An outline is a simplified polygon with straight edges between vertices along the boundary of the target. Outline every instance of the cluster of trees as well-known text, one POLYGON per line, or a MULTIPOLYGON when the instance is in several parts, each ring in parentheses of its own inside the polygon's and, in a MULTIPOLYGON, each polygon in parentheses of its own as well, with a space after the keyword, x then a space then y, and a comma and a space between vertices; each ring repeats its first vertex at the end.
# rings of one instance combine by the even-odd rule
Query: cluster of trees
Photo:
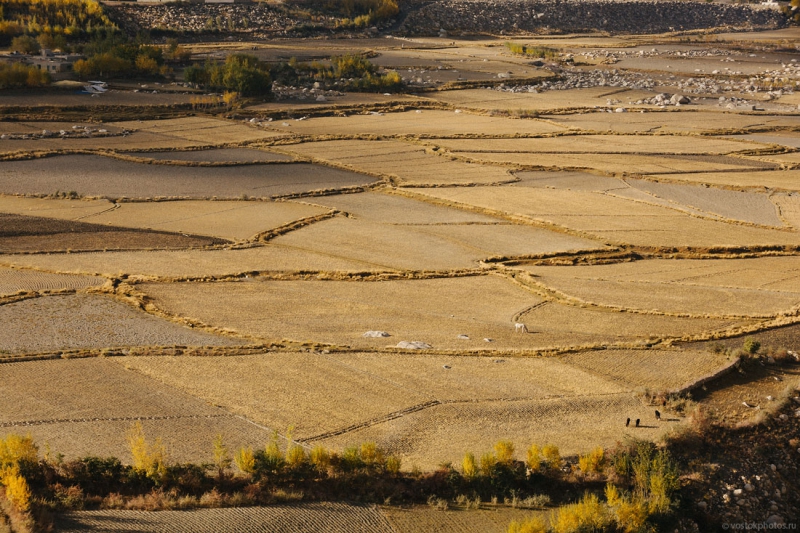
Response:
POLYGON ((272 72, 275 80, 285 85, 302 85, 314 82, 319 82, 326 85, 333 85, 340 89, 346 89, 360 91, 395 91, 403 88, 403 80, 395 70, 383 74, 365 57, 358 53, 331 57, 329 64, 315 61, 309 63, 297 61, 294 57, 287 62, 283 62, 274 67, 272 72))
POLYGON ((35 66, 16 63, 0 63, 0 89, 21 88, 30 88, 46 86, 50 84, 50 75, 45 71, 40 70, 35 66))
POLYGON ((184 80, 195 85, 216 90, 225 90, 237 93, 243 96, 261 96, 268 95, 271 91, 272 82, 268 68, 264 65, 254 56, 245 54, 233 54, 228 56, 223 64, 208 61, 204 64, 198 64, 188 67, 184 71, 184 80))
MULTIPOLYGON (((397 0, 327 0, 323 2, 310 2, 306 0, 294 1, 295 5, 308 6, 312 11, 334 17, 338 17, 336 23, 337 27, 345 29, 359 29, 375 25, 395 17, 400 12, 397 0)), ((310 16, 307 12, 303 14, 310 16)))
POLYGON ((97 1, 93 0, 0 0, 0 45, 7 45, 13 37, 24 34, 35 36, 46 35, 53 39, 73 40, 85 38, 99 31, 116 30, 116 27, 105 14, 97 1))
POLYGON ((506 42, 505 46, 508 51, 513 54, 526 56, 534 58, 541 58, 554 60, 558 58, 558 51, 551 48, 540 46, 531 46, 513 42, 506 42))
POLYGON ((100 76, 106 77, 165 76, 172 72, 171 68, 166 64, 167 60, 178 62, 186 62, 190 56, 190 52, 178 44, 176 40, 170 40, 166 49, 151 45, 148 35, 141 35, 134 39, 130 39, 120 33, 106 32, 80 46, 80 51, 86 55, 87 59, 77 61, 73 66, 74 72, 83 79, 100 76))

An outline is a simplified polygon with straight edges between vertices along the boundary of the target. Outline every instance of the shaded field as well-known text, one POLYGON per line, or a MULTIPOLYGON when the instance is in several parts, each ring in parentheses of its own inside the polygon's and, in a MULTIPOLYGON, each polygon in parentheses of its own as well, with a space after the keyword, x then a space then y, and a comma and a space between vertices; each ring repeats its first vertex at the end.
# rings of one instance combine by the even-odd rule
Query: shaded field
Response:
POLYGON ((544 229, 518 224, 469 224, 405 225, 383 224, 367 220, 355 220, 339 217, 310 225, 272 240, 277 244, 318 253, 350 258, 384 269, 443 270, 475 267, 480 260, 500 256, 527 256, 565 251, 600 249, 604 247, 588 239, 561 234, 544 229))
POLYGON ((668 350, 600 350, 569 354, 559 359, 564 362, 610 380, 623 386, 633 388, 644 387, 656 392, 677 389, 700 377, 711 374, 728 362, 725 355, 708 351, 672 349, 668 350))
POLYGON ((59 515, 56 521, 57 530, 66 533, 93 532, 156 533, 162 531, 208 533, 270 532, 279 531, 289 533, 343 532, 362 533, 397 533, 377 506, 330 502, 315 502, 292 505, 274 505, 267 507, 256 507, 213 509, 201 509, 189 511, 161 511, 157 512, 114 510, 90 511, 76 511, 59 515))
POLYGON ((49 296, 26 300, 0 306, 0 320, 4 325, 4 334, 0 339, 0 351, 12 354, 70 349, 139 346, 178 345, 226 345, 237 344, 232 340, 197 331, 148 315, 129 306, 107 297, 95 295, 76 294, 65 296, 49 296))
POLYGON ((800 242, 800 234, 709 220, 690 216, 677 210, 592 192, 509 186, 499 187, 443 188, 437 189, 412 189, 415 193, 428 197, 525 217, 578 231, 606 242, 658 247, 669 246, 675 247, 686 246, 702 247, 758 245, 794 245, 800 242))
POLYGON ((482 453, 490 449, 499 438, 511 440, 519 448, 518 457, 532 443, 555 443, 563 455, 580 453, 597 446, 609 447, 629 436, 644 439, 652 439, 678 426, 677 422, 656 422, 650 408, 644 405, 630 393, 607 395, 593 395, 537 400, 499 401, 451 403, 438 405, 372 426, 317 441, 325 446, 338 449, 367 441, 373 441, 388 451, 402 457, 406 465, 418 465, 421 469, 432 470, 444 460, 458 464, 466 452, 482 453), (628 417, 645 421, 642 428, 625 428, 625 422, 628 417), (431 449, 436 450, 436 458, 432 457, 431 449))
POLYGON ((41 252, 130 249, 187 248, 207 246, 226 242, 219 239, 161 232, 121 228, 104 225, 48 218, 0 213, 0 253, 27 252, 41 252))
POLYGON ((75 191, 86 196, 145 198, 165 197, 206 198, 237 198, 243 195, 262 197, 300 193, 323 189, 333 189, 367 184, 376 180, 367 176, 311 164, 282 164, 215 167, 194 167, 140 164, 94 155, 64 155, 31 160, 4 162, 0 170, 0 192, 14 194, 49 194, 59 191, 75 191))
POLYGON ((243 249, 109 252, 74 253, 66 254, 0 255, 0 264, 24 266, 69 273, 100 274, 114 276, 123 274, 172 278, 203 278, 209 276, 237 275, 242 273, 272 271, 276 272, 325 271, 358 271, 381 270, 374 265, 335 254, 324 254, 273 244, 243 249))
POLYGON ((127 152, 130 155, 146 159, 162 161, 208 162, 215 163, 224 163, 278 161, 287 161, 292 159, 285 155, 267 151, 245 148, 226 148, 224 149, 215 149, 184 151, 144 152, 127 152))
POLYGON ((84 217, 86 222, 182 233, 186 232, 229 240, 243 240, 252 239, 258 234, 303 218, 324 214, 326 210, 305 204, 284 202, 244 201, 187 201, 121 203, 115 209, 84 217))
POLYGON ((0 267, 0 295, 8 295, 23 291, 35 291, 69 289, 81 289, 101 285, 105 282, 103 278, 88 276, 53 274, 31 270, 23 270, 4 268, 0 267))
POLYGON ((375 174, 393 176, 403 184, 452 184, 493 183, 510 181, 514 178, 506 170, 494 167, 489 167, 452 160, 429 153, 422 147, 399 141, 321 141, 291 145, 282 147, 286 152, 338 163, 354 170, 375 174))
POLYGON ((521 120, 454 113, 450 111, 420 110, 379 115, 355 115, 347 117, 321 117, 298 122, 291 122, 289 126, 282 126, 281 121, 268 124, 271 129, 287 133, 299 133, 313 135, 361 135, 365 134, 380 135, 443 136, 477 134, 484 136, 495 135, 512 135, 537 134, 563 131, 565 127, 539 120, 521 120))
POLYGON ((746 325, 745 321, 732 319, 690 318, 616 312, 544 302, 542 298, 502 278, 491 276, 374 282, 334 281, 262 281, 204 284, 144 284, 139 287, 161 308, 175 315, 192 317, 214 326, 231 328, 245 334, 267 339, 309 340, 368 349, 391 347, 402 341, 421 341, 432 345, 434 349, 462 351, 524 349, 528 350, 602 343, 633 342, 662 336, 682 337, 746 325), (382 330, 391 333, 391 338, 363 338, 361 334, 371 330, 382 330), (514 322, 526 322, 530 334, 519 334, 514 332, 514 322))
POLYGON ((114 203, 104 199, 76 199, 54 198, 36 198, 16 196, 0 195, 0 213, 61 219, 75 221, 80 220, 89 216, 114 208, 114 203))

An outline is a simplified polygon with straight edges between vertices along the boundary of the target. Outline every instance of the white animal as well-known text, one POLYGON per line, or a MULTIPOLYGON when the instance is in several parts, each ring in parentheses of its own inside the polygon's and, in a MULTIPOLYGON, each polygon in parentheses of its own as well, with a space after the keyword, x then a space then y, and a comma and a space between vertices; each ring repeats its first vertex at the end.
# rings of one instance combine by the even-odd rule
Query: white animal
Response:
POLYGON ((528 329, 524 323, 515 323, 515 332, 518 333, 528 333, 528 329))

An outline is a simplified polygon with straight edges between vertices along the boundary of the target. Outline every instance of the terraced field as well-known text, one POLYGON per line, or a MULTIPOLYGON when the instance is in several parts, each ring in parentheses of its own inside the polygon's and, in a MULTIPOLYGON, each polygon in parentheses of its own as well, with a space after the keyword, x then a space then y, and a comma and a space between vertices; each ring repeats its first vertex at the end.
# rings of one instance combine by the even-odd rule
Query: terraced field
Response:
MULTIPOLYGON (((85 99, 88 112, 73 124, 77 111, 34 107, 0 124, 0 310, 0 433, 28 433, 65 456, 114 455, 130 461, 124 432, 138 419, 149 436, 162 438, 172 461, 211 461, 213 437, 222 432, 229 447, 263 447, 274 429, 305 446, 324 445, 336 451, 370 440, 402 459, 403 470, 459 463, 465 452, 484 453, 499 439, 510 439, 523 451, 530 443, 557 444, 566 456, 634 437, 655 440, 681 428, 685 419, 670 411, 657 421, 641 392, 674 391, 732 362, 712 341, 736 350, 752 334, 775 350, 798 348, 793 332, 800 322, 800 124, 790 91, 756 102, 740 74, 726 74, 716 93, 706 85, 715 75, 690 73, 723 59, 705 43, 680 43, 699 55, 670 70, 652 47, 617 37, 560 36, 543 40, 569 54, 532 66, 533 57, 512 56, 501 41, 459 39, 302 41, 298 57, 324 60, 326 51, 368 50, 374 62, 398 71, 419 94, 360 94, 275 86, 274 101, 224 111, 229 118, 180 107, 126 109, 117 121, 102 97, 85 99), (656 105, 653 96, 681 92, 690 103, 656 105), (622 59, 595 54, 598 46, 611 46, 622 59), (641 427, 625 427, 626 418, 643 420, 641 427)), ((57 518, 62 531, 325 531, 500 531, 523 511, 500 507, 469 513, 325 503, 148 515, 126 510, 75 512, 57 518)), ((272 61, 286 60, 290 45, 241 43, 191 43, 196 55, 248 50, 272 61)), ((754 60, 741 68, 763 81, 769 66, 754 60)), ((734 388, 711 399, 742 405, 734 388)))

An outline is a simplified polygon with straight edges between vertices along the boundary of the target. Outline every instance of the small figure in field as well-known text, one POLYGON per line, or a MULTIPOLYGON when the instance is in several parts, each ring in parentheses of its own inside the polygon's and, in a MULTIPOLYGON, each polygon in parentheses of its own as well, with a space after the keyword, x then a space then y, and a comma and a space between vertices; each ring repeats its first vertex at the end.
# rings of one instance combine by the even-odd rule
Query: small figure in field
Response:
POLYGON ((657 420, 660 421, 661 419, 661 413, 657 410, 655 410, 655 415, 657 420))
POLYGON ((640 419, 636 419, 635 423, 635 427, 639 427, 640 423, 640 419))
POLYGON ((626 423, 626 427, 629 427, 631 420, 630 418, 627 418, 626 423))
POLYGON ((667 401, 665 398, 662 403, 662 407, 666 407, 667 403, 667 401))
POLYGON ((518 333, 528 333, 528 329, 524 323, 515 323, 515 332, 518 333))

